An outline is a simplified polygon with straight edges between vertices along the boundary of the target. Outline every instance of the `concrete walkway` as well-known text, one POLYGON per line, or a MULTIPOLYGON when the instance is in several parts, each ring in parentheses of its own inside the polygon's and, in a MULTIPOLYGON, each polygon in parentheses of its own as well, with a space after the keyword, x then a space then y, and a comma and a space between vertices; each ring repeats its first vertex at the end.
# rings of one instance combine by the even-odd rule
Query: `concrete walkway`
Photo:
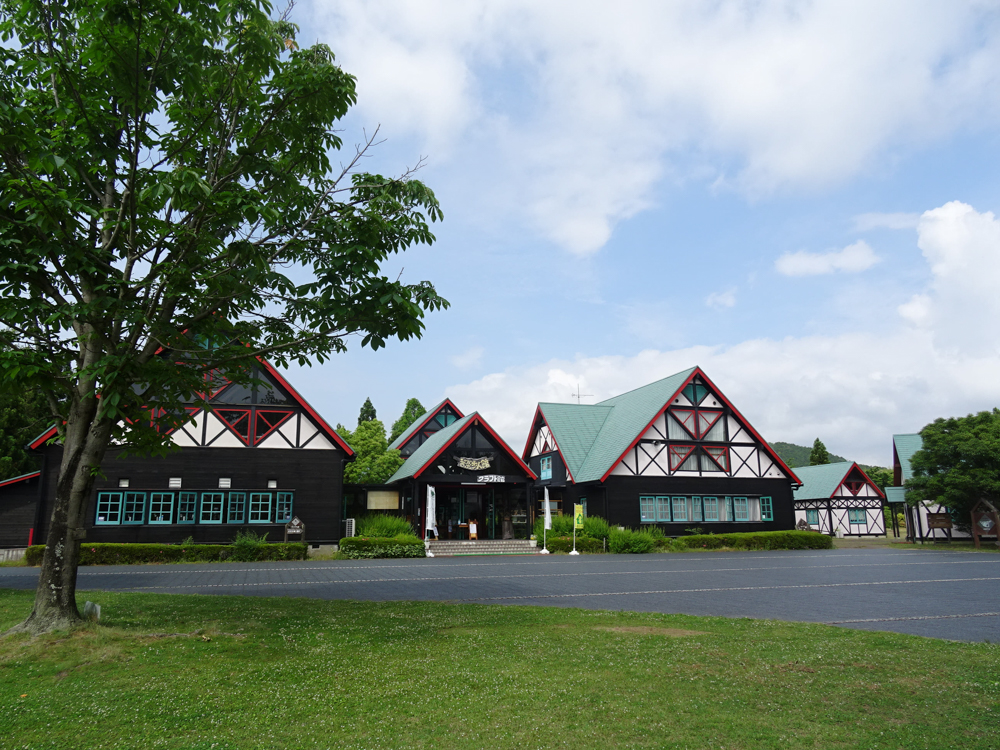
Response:
MULTIPOLYGON (((771 552, 449 558, 398 560, 163 565, 80 568, 79 590, 91 589, 369 600, 431 600, 493 604, 537 605, 807 621, 968 641, 1000 641, 1000 555, 907 547, 771 552)), ((30 589, 37 583, 37 568, 0 568, 0 587, 30 589)))

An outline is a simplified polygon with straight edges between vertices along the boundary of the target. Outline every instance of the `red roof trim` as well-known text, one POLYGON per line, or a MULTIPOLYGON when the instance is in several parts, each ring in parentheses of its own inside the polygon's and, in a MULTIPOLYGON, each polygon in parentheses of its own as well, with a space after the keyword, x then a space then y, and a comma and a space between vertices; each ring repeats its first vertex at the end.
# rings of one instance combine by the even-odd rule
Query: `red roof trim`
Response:
POLYGON ((422 422, 420 422, 418 427, 412 429, 410 435, 404 443, 400 445, 400 449, 404 446, 420 432, 430 420, 438 414, 444 406, 449 405, 458 415, 458 420, 466 417, 450 399, 446 398, 438 407, 435 411, 426 413, 422 422))
POLYGON ((59 432, 54 424, 49 429, 44 432, 27 446, 30 449, 34 450, 45 444, 49 440, 59 432))
POLYGON ((878 494, 884 501, 885 495, 870 478, 864 470, 855 462, 853 462, 850 468, 845 473, 834 489, 830 496, 831 500, 833 498, 839 488, 843 485, 846 478, 851 472, 856 467, 866 481, 878 494))
POLYGON ((562 461, 565 471, 571 482, 575 484, 575 480, 560 447, 553 430, 547 423, 544 413, 541 409, 541 403, 536 408, 536 415, 532 422, 533 429, 530 430, 522 457, 527 460, 532 442, 532 437, 537 433, 537 429, 534 429, 538 416, 540 415, 545 426, 549 428, 552 439, 556 446, 556 451, 559 455, 562 461))
POLYGON ((668 399, 663 408, 656 413, 650 421, 637 435, 628 447, 612 464, 599 481, 604 482, 612 471, 628 452, 632 450, 660 415, 664 413, 677 395, 699 374, 711 389, 743 424, 750 433, 765 449, 770 457, 780 465, 795 483, 801 484, 801 481, 752 426, 732 404, 700 368, 696 366, 690 375, 668 399))
POLYGON ((282 387, 286 389, 292 397, 312 418, 318 424, 322 431, 346 452, 348 456, 354 456, 355 453, 342 437, 331 428, 328 424, 288 382, 271 364, 262 358, 257 358, 270 375, 276 379, 282 387))
POLYGON ((468 429, 474 426, 479 425, 483 427, 524 471, 532 479, 539 478, 534 473, 509 447, 478 413, 473 412, 473 418, 467 423, 463 429, 457 432, 429 459, 412 476, 417 479, 444 451, 468 429))
POLYGON ((32 473, 13 478, 6 480, 0 481, 0 487, 2 487, 39 477, 41 472, 37 470, 37 472, 32 473))

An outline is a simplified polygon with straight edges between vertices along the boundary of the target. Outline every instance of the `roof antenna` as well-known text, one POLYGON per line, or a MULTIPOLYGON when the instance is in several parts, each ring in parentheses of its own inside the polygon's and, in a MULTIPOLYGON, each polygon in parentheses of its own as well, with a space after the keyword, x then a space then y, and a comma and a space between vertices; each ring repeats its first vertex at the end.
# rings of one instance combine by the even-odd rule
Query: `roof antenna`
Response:
POLYGON ((578 405, 580 405, 582 397, 590 397, 595 394, 580 394, 580 387, 578 382, 577 391, 575 394, 571 394, 571 397, 578 399, 578 405))

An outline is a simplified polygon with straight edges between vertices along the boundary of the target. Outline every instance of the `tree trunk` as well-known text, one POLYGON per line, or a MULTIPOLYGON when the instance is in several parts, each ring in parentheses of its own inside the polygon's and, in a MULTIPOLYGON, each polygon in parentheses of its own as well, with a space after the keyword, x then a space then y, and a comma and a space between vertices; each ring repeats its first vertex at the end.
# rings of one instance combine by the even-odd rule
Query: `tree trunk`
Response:
POLYGON ((110 439, 111 425, 107 419, 94 420, 95 404, 81 404, 71 411, 78 412, 67 422, 63 444, 63 453, 43 560, 33 608, 28 618, 6 633, 26 632, 35 635, 56 630, 67 630, 83 622, 76 604, 76 586, 80 544, 85 535, 83 523, 96 470, 100 467, 110 439))

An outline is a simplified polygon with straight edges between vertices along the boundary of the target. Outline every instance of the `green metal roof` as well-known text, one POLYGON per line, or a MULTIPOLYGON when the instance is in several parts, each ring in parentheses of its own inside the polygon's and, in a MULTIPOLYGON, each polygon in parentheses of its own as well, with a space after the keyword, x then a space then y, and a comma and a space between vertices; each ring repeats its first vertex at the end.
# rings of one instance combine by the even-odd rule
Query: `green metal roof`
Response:
POLYGON ((542 412, 568 465, 573 479, 577 483, 601 479, 614 465, 629 446, 668 403, 697 368, 692 368, 593 405, 553 404, 539 404, 542 412))
POLYGON ((390 484, 396 481, 409 478, 413 476, 424 467, 430 459, 479 414, 474 412, 435 432, 409 456, 401 467, 387 480, 386 484, 390 484))
POLYGON ((567 465, 572 478, 576 480, 596 439, 613 407, 605 406, 552 403, 540 403, 539 407, 555 439, 567 465))
POLYGON ((417 429, 429 419, 434 416, 439 409, 447 402, 447 398, 429 410, 426 411, 421 415, 389 445, 389 449, 399 449, 413 434, 417 429))
POLYGON ((901 503, 905 502, 905 495, 906 491, 904 487, 886 487, 885 489, 886 499, 888 503, 901 503))
POLYGON ((854 462, 848 461, 821 465, 795 468, 795 473, 802 482, 802 486, 794 491, 793 495, 795 500, 819 499, 829 499, 854 465, 854 462))
POLYGON ((914 453, 922 448, 922 437, 918 434, 899 434, 893 436, 893 442, 895 449, 896 456, 900 462, 901 470, 901 478, 903 482, 913 477, 911 462, 912 457, 914 453))

